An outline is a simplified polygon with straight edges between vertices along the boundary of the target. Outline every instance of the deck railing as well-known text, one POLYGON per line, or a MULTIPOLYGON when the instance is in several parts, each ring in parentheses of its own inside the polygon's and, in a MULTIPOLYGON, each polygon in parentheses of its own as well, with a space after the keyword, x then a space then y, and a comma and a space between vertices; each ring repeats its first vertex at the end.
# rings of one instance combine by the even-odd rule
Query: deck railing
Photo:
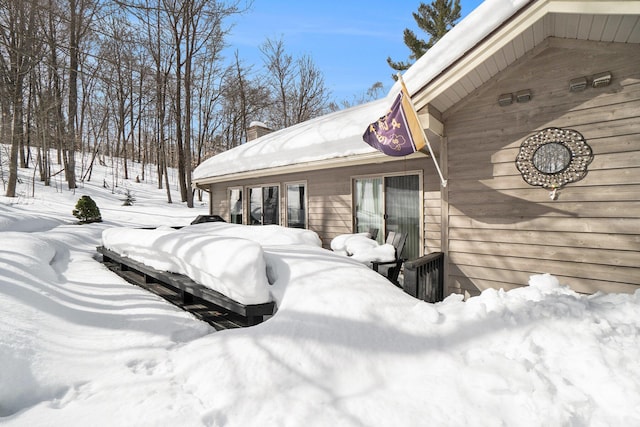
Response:
POLYGON ((403 287, 405 292, 419 299, 432 303, 442 301, 444 294, 444 254, 441 252, 435 252, 413 260, 404 262, 404 283, 403 287))

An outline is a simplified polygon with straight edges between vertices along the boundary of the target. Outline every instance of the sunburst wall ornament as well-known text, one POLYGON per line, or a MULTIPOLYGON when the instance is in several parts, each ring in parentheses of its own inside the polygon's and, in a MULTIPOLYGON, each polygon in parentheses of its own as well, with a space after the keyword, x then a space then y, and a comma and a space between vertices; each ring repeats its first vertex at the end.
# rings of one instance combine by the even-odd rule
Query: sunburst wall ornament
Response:
POLYGON ((580 133, 572 129, 546 128, 526 139, 522 144, 516 160, 516 166, 527 183, 533 186, 539 186, 551 190, 550 196, 553 200, 557 199, 559 189, 567 184, 583 179, 587 173, 587 167, 593 159, 593 153, 591 148, 580 133))

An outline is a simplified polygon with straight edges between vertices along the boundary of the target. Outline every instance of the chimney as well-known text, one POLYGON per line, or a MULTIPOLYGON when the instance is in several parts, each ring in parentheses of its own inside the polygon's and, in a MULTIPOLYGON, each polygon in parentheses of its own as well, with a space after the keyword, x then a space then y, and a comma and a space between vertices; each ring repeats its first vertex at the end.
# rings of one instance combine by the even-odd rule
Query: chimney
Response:
POLYGON ((254 140, 272 132, 272 130, 266 126, 263 122, 256 121, 252 121, 249 125, 247 132, 247 142, 254 140))

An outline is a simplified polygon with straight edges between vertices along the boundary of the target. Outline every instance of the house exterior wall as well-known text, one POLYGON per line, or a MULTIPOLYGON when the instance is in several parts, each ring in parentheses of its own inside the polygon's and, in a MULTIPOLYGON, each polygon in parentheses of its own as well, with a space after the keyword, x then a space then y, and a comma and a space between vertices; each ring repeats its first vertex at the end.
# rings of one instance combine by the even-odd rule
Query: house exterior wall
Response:
POLYGON ((485 288, 511 288, 526 285, 531 274, 550 273, 579 292, 633 292, 640 284, 640 46, 636 44, 602 43, 550 38, 455 106, 443 113, 446 136, 445 162, 448 184, 442 198, 447 278, 447 291, 475 295, 485 288), (521 144, 529 136, 547 127, 569 128, 580 132, 593 150, 594 158, 584 179, 561 189, 557 200, 550 200, 548 190, 531 186, 524 181, 514 163, 521 144), (569 81, 578 77, 592 75, 609 70, 613 77, 610 86, 569 93, 569 81), (497 101, 500 94, 517 92, 526 89, 532 90, 532 100, 501 107, 497 101))
POLYGON ((353 223, 352 178, 376 175, 400 174, 420 172, 422 176, 423 210, 425 211, 423 238, 426 253, 440 250, 441 217, 439 187, 439 182, 431 158, 425 157, 416 159, 309 171, 302 173, 285 174, 260 178, 224 182, 210 185, 210 213, 219 215, 229 221, 228 188, 245 187, 269 184, 280 184, 281 224, 283 219, 284 193, 284 184, 290 182, 307 182, 308 215, 308 228, 319 234, 325 248, 329 248, 331 240, 338 235, 353 232, 353 223))

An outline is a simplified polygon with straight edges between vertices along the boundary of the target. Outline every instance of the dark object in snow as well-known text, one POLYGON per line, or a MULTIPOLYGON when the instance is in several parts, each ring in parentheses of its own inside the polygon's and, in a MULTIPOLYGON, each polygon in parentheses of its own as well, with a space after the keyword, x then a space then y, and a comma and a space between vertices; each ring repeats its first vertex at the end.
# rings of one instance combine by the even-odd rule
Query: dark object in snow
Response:
POLYGON ((404 233, 390 231, 387 236, 385 243, 393 245, 395 249, 395 260, 384 262, 373 261, 372 264, 374 271, 378 272, 385 276, 393 283, 397 286, 399 286, 398 277, 404 260, 402 257, 406 241, 407 235, 404 233))
POLYGON ((129 189, 126 189, 125 192, 125 199, 123 199, 123 206, 132 206, 136 200, 135 198, 129 189))
POLYGON ((190 223, 191 225, 209 222, 226 222, 223 218, 218 215, 199 215, 190 223))
POLYGON ((441 252, 435 252, 413 260, 404 261, 404 277, 403 288, 406 293, 421 300, 431 303, 442 301, 444 297, 444 254, 441 252))
POLYGON ((272 315, 276 309, 274 301, 258 304, 242 304, 216 291, 195 282, 185 275, 160 271, 136 261, 118 254, 100 245, 96 250, 103 255, 103 262, 110 270, 132 283, 157 294, 172 303, 206 321, 218 330, 223 329, 251 326, 261 323, 266 315, 272 315), (208 310, 202 314, 202 306, 208 304, 208 310))
POLYGON ((102 220, 100 211, 95 202, 88 196, 84 194, 78 201, 75 208, 72 212, 73 215, 80 220, 79 223, 82 224, 97 222, 101 222, 102 220))

